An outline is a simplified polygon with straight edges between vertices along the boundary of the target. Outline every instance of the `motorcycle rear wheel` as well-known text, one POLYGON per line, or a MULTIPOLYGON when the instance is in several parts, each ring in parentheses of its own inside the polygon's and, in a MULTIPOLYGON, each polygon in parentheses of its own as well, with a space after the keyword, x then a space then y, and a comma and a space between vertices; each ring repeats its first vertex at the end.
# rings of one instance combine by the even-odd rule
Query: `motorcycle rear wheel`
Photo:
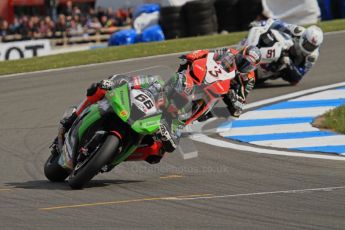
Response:
POLYGON ((115 157, 120 143, 119 139, 115 136, 110 135, 106 139, 102 146, 88 159, 81 163, 81 167, 76 166, 70 175, 68 179, 69 186, 73 189, 81 189, 95 176, 99 173, 102 167, 110 163, 115 157))
POLYGON ((44 173, 46 177, 46 178, 52 182, 62 182, 68 177, 69 173, 62 167, 58 164, 58 163, 60 156, 59 154, 51 154, 47 160, 44 165, 44 173))

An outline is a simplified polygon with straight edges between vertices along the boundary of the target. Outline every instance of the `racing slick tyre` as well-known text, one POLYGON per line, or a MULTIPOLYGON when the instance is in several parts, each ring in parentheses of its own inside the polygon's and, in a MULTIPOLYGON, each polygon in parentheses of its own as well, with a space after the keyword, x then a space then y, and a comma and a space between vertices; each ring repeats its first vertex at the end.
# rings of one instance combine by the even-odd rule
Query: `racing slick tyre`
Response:
POLYGON ((238 12, 240 16, 240 24, 241 30, 248 30, 249 28, 250 23, 254 20, 259 17, 262 17, 262 14, 263 8, 261 0, 244 0, 246 1, 241 0, 238 4, 238 12))
POLYGON ((68 179, 69 186, 73 189, 82 189, 85 185, 87 183, 95 176, 101 171, 102 167, 109 164, 116 156, 120 141, 117 136, 109 135, 104 142, 96 152, 89 157, 84 160, 84 161, 77 163, 75 167, 70 175, 68 179))
POLYGON ((162 7, 160 11, 160 14, 165 15, 179 15, 181 12, 181 7, 169 6, 165 6, 167 7, 162 7))
POLYGON ((167 39, 171 39, 180 38, 185 36, 185 33, 184 33, 179 30, 167 30, 169 31, 165 31, 164 34, 166 38, 167 39))
POLYGON ((58 164, 58 163, 60 156, 59 154, 51 154, 47 160, 44 165, 44 173, 46 177, 46 178, 52 182, 62 182, 68 177, 69 173, 62 167, 58 164))
POLYGON ((190 35, 195 36, 202 35, 206 35, 215 33, 215 31, 213 25, 214 24, 204 24, 206 25, 201 25, 190 30, 189 33, 190 35))
POLYGON ((164 30, 168 31, 172 30, 176 30, 180 31, 185 30, 185 28, 184 24, 182 24, 178 21, 173 21, 166 23, 161 21, 160 24, 164 30))
POLYGON ((159 24, 160 24, 163 30, 164 34, 167 39, 177 38, 180 37, 184 37, 186 33, 184 32, 186 31, 185 26, 185 22, 182 13, 182 7, 162 7, 161 9, 160 16, 160 20, 159 24))
POLYGON ((183 7, 186 11, 196 13, 202 11, 206 11, 212 8, 213 8, 214 1, 206 0, 198 0, 200 1, 195 1, 187 2, 183 7))
POLYGON ((201 0, 203 1, 194 1, 186 3, 183 7, 183 13, 186 17, 186 23, 188 27, 188 35, 191 36, 203 35, 215 33, 217 32, 218 25, 214 7, 213 5, 213 1, 207 1, 201 0))
POLYGON ((226 31, 231 32, 240 30, 240 24, 238 19, 239 17, 238 8, 238 4, 239 0, 217 0, 215 3, 215 7, 218 24, 218 32, 226 31))

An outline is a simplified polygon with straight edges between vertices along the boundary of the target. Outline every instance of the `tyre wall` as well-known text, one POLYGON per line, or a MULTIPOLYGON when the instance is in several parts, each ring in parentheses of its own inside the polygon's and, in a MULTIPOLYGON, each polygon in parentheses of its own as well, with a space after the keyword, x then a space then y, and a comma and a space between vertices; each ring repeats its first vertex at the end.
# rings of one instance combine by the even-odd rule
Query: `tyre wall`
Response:
POLYGON ((261 15, 262 9, 261 0, 198 0, 196 1, 188 2, 182 6, 170 6, 161 8, 160 19, 160 24, 167 39, 171 39, 192 36, 207 35, 225 31, 229 32, 247 30, 249 23, 261 15))

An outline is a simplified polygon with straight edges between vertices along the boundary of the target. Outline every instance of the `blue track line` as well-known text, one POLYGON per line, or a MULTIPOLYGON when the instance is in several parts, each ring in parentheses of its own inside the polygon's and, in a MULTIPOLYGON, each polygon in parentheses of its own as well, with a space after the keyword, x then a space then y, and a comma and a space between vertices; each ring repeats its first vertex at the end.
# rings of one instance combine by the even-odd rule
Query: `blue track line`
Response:
POLYGON ((291 148, 291 150, 300 150, 305 151, 318 152, 335 153, 340 154, 344 154, 345 152, 345 145, 336 145, 332 146, 321 146, 307 147, 295 148, 291 148))
POLYGON ((336 88, 336 90, 345 90, 345 87, 338 87, 340 88, 336 88))
POLYGON ((340 99, 320 100, 300 101, 291 101, 283 102, 264 107, 258 109, 258 111, 263 110, 272 110, 287 109, 302 108, 321 107, 331 106, 336 107, 341 105, 345 105, 345 98, 340 99))
POLYGON ((310 123, 315 119, 312 117, 297 117, 293 118, 282 118, 262 119, 257 119, 239 120, 235 120, 235 121, 222 124, 219 128, 231 128, 248 127, 261 126, 278 125, 289 124, 306 123, 310 123))
POLYGON ((301 132, 283 133, 269 134, 249 135, 228 136, 225 138, 229 138, 239 140, 243 142, 265 141, 274 140, 295 139, 299 139, 315 137, 318 137, 333 136, 338 134, 331 132, 309 131, 311 132, 301 132))

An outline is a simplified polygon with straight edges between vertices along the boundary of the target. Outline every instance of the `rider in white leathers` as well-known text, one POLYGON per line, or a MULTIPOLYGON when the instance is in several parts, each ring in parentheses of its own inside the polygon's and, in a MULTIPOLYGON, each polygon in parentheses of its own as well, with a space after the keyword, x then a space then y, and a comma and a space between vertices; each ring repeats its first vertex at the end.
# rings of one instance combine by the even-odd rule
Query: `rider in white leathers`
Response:
MULTIPOLYGON (((297 84, 309 70, 313 67, 317 60, 319 55, 319 48, 323 41, 323 32, 318 26, 311 26, 307 28, 300 26, 285 23, 279 20, 269 19, 266 21, 256 22, 252 24, 253 28, 249 32, 248 38, 245 40, 246 45, 260 46, 262 35, 273 29, 291 36, 293 43, 293 45, 283 53, 278 61, 265 66, 267 68, 272 72, 274 72, 275 78, 279 76, 293 85, 297 84), (284 65, 287 68, 279 68, 284 65), (258 27, 264 28, 266 29, 258 29, 258 27)), ((269 40, 269 36, 264 37, 269 40)), ((268 40, 263 42, 269 42, 268 40)))

